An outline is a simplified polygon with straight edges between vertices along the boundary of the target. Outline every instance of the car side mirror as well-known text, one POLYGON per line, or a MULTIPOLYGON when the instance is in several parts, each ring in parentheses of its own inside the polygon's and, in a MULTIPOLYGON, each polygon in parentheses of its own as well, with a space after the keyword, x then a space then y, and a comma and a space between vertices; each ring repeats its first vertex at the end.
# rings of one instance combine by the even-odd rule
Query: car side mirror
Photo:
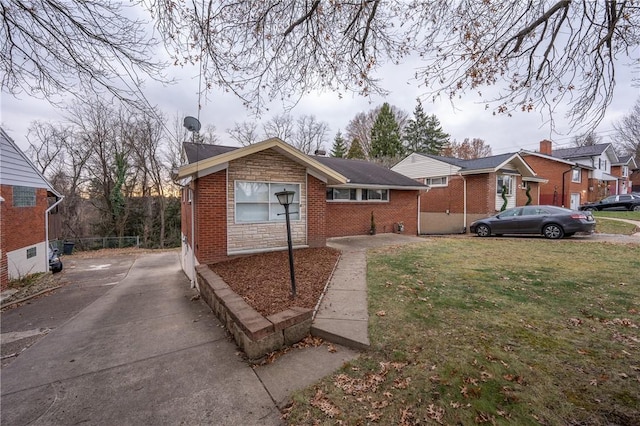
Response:
POLYGON ((54 248, 53 251, 54 254, 58 254, 59 253, 59 249, 58 248, 54 248))

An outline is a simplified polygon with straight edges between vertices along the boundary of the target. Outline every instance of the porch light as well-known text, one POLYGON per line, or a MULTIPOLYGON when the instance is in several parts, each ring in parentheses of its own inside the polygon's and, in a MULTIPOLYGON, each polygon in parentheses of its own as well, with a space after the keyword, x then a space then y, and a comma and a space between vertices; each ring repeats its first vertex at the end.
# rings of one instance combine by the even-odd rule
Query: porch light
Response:
POLYGON ((275 193, 279 203, 284 207, 285 211, 286 224, 287 232, 288 248, 289 258, 289 265, 291 282, 291 286, 292 298, 296 298, 296 290, 294 266, 290 221, 289 210, 289 206, 294 202, 295 191, 289 191, 285 190, 275 193))

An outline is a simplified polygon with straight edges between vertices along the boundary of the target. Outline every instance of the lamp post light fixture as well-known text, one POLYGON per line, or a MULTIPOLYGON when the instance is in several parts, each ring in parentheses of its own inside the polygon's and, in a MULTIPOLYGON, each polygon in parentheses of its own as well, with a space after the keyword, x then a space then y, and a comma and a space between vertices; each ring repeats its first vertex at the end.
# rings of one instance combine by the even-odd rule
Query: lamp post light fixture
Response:
POLYGON ((284 207, 285 211, 287 234, 288 245, 289 261, 290 274, 291 282, 292 298, 296 298, 296 288, 293 255, 291 232, 289 210, 289 206, 293 203, 295 192, 291 191, 283 190, 283 191, 275 193, 279 203, 284 207))

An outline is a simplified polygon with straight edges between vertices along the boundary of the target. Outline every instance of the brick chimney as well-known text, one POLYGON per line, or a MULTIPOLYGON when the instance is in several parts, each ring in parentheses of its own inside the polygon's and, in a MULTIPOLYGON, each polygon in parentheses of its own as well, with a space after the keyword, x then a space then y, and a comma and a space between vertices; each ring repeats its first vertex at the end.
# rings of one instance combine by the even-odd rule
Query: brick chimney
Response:
POLYGON ((543 154, 551 156, 552 154, 552 142, 549 140, 544 140, 540 141, 540 147, 539 151, 542 155, 543 154))

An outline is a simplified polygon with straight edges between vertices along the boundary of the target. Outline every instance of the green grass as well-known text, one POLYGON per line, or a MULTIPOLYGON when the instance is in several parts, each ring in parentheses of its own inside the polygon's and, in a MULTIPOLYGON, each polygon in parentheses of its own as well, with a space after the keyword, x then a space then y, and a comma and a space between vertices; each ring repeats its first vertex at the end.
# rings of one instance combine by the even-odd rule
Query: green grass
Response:
POLYGON ((627 219, 640 221, 640 212, 618 211, 609 211, 605 212, 599 211, 594 211, 593 214, 597 219, 596 228, 596 232, 608 234, 619 234, 630 235, 640 231, 637 226, 632 224, 613 220, 607 220, 608 218, 627 219))
POLYGON ((533 239, 475 239, 437 238, 409 248, 369 252, 368 273, 371 348, 357 360, 296 396, 287 420, 291 424, 477 424, 640 424, 640 246, 533 239))

